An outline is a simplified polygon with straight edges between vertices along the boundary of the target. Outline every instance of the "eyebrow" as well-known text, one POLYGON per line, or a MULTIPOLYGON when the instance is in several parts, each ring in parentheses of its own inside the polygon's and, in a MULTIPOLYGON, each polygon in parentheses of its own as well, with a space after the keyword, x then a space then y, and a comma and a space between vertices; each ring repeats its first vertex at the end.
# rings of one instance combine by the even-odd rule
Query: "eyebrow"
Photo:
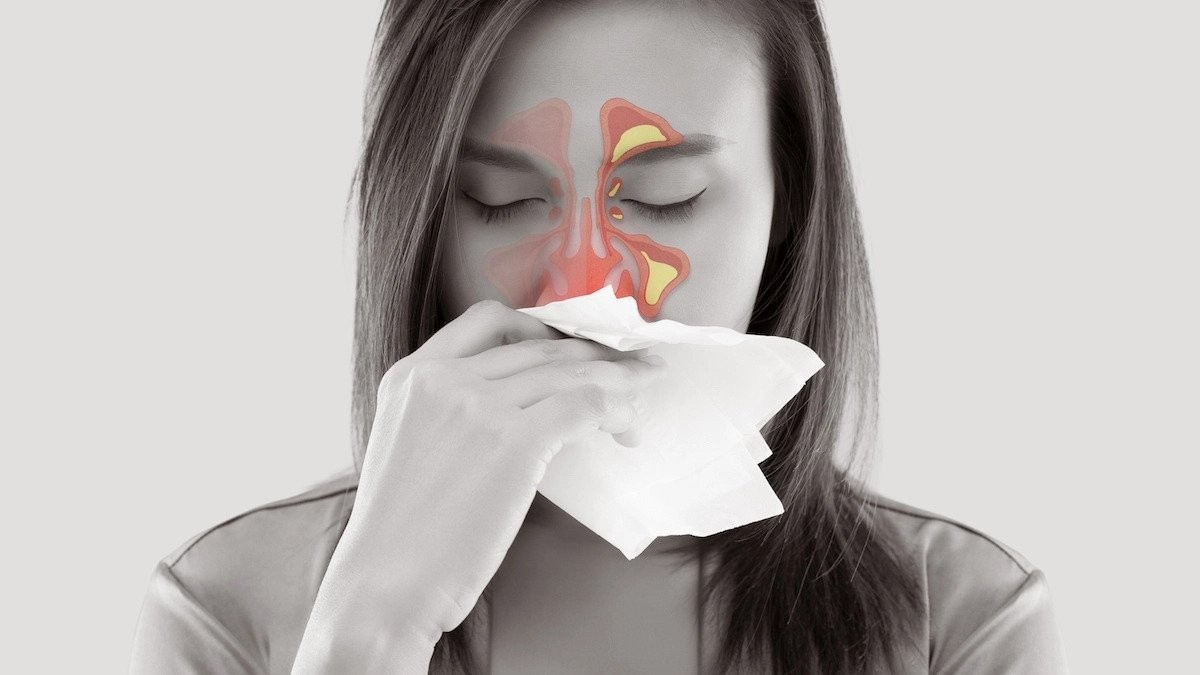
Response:
POLYGON ((492 144, 469 137, 463 137, 459 158, 460 162, 474 162, 506 169, 531 173, 540 173, 542 169, 538 161, 531 155, 525 152, 504 146, 492 144))
MULTIPOLYGON (((540 162, 531 155, 515 148, 492 144, 469 137, 463 137, 459 158, 460 162, 474 162, 506 169, 531 173, 539 173, 543 170, 540 162)), ((641 152, 620 162, 621 166, 643 165, 666 160, 701 156, 711 154, 733 141, 719 136, 703 133, 686 134, 681 142, 670 146, 662 146, 641 152)))
POLYGON ((649 164, 655 162, 681 158, 696 157, 711 154, 732 141, 723 137, 702 133, 686 134, 682 141, 674 145, 657 147, 639 153, 621 161, 620 166, 624 167, 649 164))

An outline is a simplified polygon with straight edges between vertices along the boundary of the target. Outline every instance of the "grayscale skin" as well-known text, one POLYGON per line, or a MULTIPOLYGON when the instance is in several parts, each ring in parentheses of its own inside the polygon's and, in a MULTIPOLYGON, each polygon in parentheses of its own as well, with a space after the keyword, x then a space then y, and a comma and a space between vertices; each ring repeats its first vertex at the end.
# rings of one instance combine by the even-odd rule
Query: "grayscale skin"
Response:
MULTIPOLYGON (((594 619, 579 632, 582 643, 560 645, 579 664, 591 659, 603 670, 607 640, 686 660, 661 667, 695 672, 695 568, 677 569, 661 551, 683 537, 661 537, 632 564, 621 553, 535 492, 540 471, 564 441, 597 428, 636 437, 637 422, 630 399, 659 370, 636 357, 561 334, 518 312, 484 270, 488 252, 552 228, 551 172, 530 172, 467 160, 459 163, 455 207, 441 264, 444 311, 458 317, 385 375, 352 517, 325 574, 292 672, 368 672, 397 662, 422 673, 441 634, 460 624, 489 585, 495 599, 492 656, 519 668, 522 648, 556 620, 578 619, 584 601, 594 619), (518 203, 501 225, 483 216, 479 206, 518 203), (539 562, 553 561, 553 581, 545 579, 539 562), (553 591, 565 585, 582 590, 583 596, 553 591), (629 617, 626 623, 600 620, 614 614, 629 617), (376 643, 364 636, 391 635, 376 643)), ((571 114, 565 146, 576 195, 597 195, 597 171, 605 152, 599 111, 606 101, 621 99, 661 117, 682 135, 716 139, 710 152, 618 166, 624 186, 610 205, 624 212, 619 228, 683 252, 691 266, 685 279, 661 298, 655 318, 747 329, 770 239, 774 192, 766 89, 756 39, 716 10, 682 2, 597 2, 569 8, 543 4, 506 39, 463 134, 483 142, 508 118, 550 99, 565 103, 571 114), (696 196, 684 217, 652 218, 649 210, 696 196)))
MULTIPOLYGON (((617 96, 659 114, 684 135, 707 134, 724 140, 712 153, 647 162, 625 173, 620 197, 651 205, 675 204, 701 192, 686 217, 654 219, 622 204, 626 216, 618 227, 683 250, 691 261, 691 273, 665 301, 657 317, 695 325, 720 325, 744 332, 749 323, 771 234, 774 189, 769 132, 768 100, 757 36, 742 30, 729 18, 692 2, 604 2, 571 9, 543 5, 510 35, 486 81, 464 132, 466 138, 484 140, 510 117, 555 97, 566 102, 572 114, 567 147, 579 196, 596 193, 596 169, 604 152, 598 112, 604 102, 617 96)), ((554 170, 534 173, 467 160, 459 163, 456 203, 443 264, 443 305, 453 316, 481 298, 508 302, 483 271, 486 253, 523 235, 549 230, 545 215, 555 202, 544 187, 554 170), (487 220, 474 202, 501 205, 532 199, 506 219, 487 220)), ((605 543, 538 493, 530 515, 559 534, 584 541, 606 554, 605 543)))
POLYGON ((835 465, 839 450, 873 451, 879 377, 876 319, 827 40, 816 3, 780 0, 770 3, 604 0, 518 4, 415 1, 386 4, 377 46, 360 171, 359 283, 355 309, 354 467, 289 498, 254 508, 198 533, 157 563, 143 604, 131 662, 133 673, 455 673, 625 673, 686 674, 723 672, 1068 673, 1047 576, 1020 553, 971 525, 882 496, 835 465), (639 398, 672 364, 563 334, 519 309, 609 288, 646 318, 800 337, 832 365, 771 433, 770 480, 786 511, 762 526, 705 537, 661 536, 632 561, 536 491, 557 453, 574 439, 604 433, 633 448, 646 425, 639 398), (452 148, 444 154, 414 156, 426 148, 452 148))

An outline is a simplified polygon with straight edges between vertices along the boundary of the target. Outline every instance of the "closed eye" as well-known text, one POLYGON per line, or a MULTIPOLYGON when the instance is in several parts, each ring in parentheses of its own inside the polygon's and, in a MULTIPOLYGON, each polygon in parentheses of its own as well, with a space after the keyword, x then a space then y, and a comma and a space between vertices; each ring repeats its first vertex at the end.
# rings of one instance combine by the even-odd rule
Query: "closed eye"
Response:
POLYGON ((477 212, 485 221, 490 223, 499 220, 506 220, 531 206, 533 202, 545 201, 539 198, 529 198, 500 205, 493 205, 482 202, 472 197, 464 191, 460 191, 475 207, 477 212))
POLYGON ((696 201, 707 188, 703 188, 700 192, 686 200, 669 204, 650 204, 625 198, 621 201, 632 205, 635 211, 650 220, 656 221, 665 220, 680 221, 688 219, 692 214, 696 201))

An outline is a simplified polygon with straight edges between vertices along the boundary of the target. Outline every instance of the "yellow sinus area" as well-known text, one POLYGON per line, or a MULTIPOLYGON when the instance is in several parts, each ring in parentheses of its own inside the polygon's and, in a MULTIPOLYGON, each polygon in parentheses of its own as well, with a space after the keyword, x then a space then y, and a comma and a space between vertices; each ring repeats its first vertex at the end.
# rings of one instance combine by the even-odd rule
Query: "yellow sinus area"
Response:
POLYGON ((622 183, 619 179, 615 179, 613 183, 612 188, 607 192, 608 197, 612 197, 616 194, 622 183))
POLYGON ((616 220, 623 220, 623 214, 618 207, 613 207, 609 213, 610 217, 616 220))
POLYGON ((659 128, 650 124, 643 124, 631 127, 623 132, 613 150, 611 162, 615 164, 626 152, 641 145, 648 143, 668 140, 659 128))
POLYGON ((642 256, 647 260, 649 271, 649 277, 646 284, 645 297, 648 304, 654 305, 659 302, 663 289, 678 276, 678 270, 671 265, 653 260, 645 251, 641 251, 642 256))

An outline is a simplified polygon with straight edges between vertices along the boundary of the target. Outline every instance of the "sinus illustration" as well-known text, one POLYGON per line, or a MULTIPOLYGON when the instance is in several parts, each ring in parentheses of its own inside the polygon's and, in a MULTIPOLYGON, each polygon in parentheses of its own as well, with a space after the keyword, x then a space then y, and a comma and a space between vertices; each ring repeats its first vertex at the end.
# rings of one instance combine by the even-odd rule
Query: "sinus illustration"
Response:
POLYGON ((616 203, 623 184, 613 173, 621 163, 645 151, 680 143, 684 138, 664 118, 620 98, 607 99, 600 109, 603 160, 597 170, 596 191, 590 195, 578 195, 568 150, 572 111, 565 100, 553 97, 507 118, 489 138, 491 142, 524 150, 550 163, 558 174, 548 186, 559 204, 549 211, 550 230, 489 251, 484 260, 484 275, 517 307, 529 307, 590 293, 611 284, 617 297, 633 297, 643 318, 655 319, 669 295, 690 273, 690 262, 682 250, 656 242, 646 235, 624 232, 616 226, 626 216, 616 203))

